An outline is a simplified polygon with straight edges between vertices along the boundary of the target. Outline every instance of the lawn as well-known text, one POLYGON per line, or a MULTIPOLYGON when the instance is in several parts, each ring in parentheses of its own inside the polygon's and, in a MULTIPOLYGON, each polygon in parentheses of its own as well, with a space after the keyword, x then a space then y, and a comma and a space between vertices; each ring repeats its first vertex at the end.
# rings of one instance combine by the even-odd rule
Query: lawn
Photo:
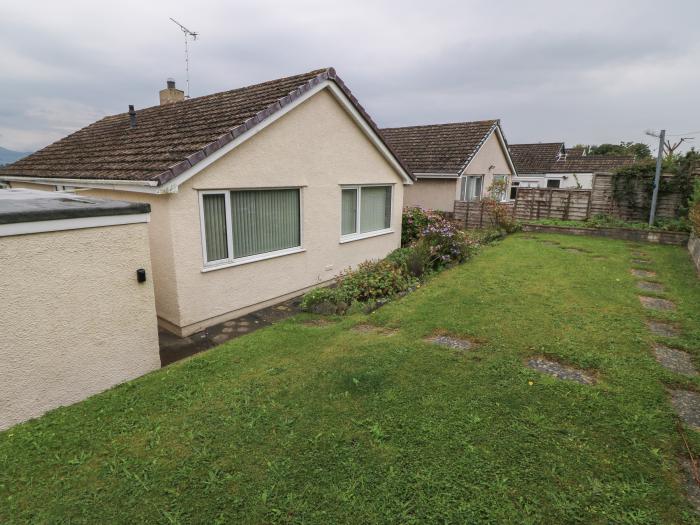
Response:
MULTIPOLYGON (((643 322, 650 316, 639 303, 628 243, 597 238, 517 234, 487 248, 466 264, 440 274, 419 290, 370 314, 331 319, 329 324, 308 322, 317 318, 306 314, 232 341, 213 350, 0 434, 0 522, 140 523, 444 523, 699 523, 685 497, 678 461, 683 449, 666 391, 668 385, 700 390, 700 380, 672 374, 656 363, 650 346, 654 340, 643 322), (528 357, 544 356, 584 370, 598 378, 594 386, 559 380, 525 367, 528 357), (425 339, 437 333, 471 339, 477 346, 465 352, 427 343, 425 339), (374 331, 352 329, 368 323, 384 329, 374 331), (565 251, 561 246, 578 247, 582 252, 565 251), (538 241, 552 238, 558 245, 538 241)), ((653 316, 677 322, 684 332, 673 343, 700 358, 700 285, 685 250, 677 247, 643 245, 677 310, 653 316)), ((691 444, 700 453, 700 435, 687 428, 691 444)))

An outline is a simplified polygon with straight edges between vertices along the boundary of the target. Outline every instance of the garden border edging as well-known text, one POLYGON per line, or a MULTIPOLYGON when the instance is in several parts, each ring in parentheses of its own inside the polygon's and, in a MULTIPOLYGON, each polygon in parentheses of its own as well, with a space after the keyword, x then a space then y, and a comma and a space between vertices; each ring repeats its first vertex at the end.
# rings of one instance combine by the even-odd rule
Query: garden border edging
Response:
MULTIPOLYGON (((680 245, 684 245, 689 242, 690 233, 684 232, 660 231, 643 230, 628 228, 592 228, 546 225, 523 223, 522 230, 526 232, 555 233, 569 234, 583 236, 590 236, 611 238, 625 240, 646 242, 659 244, 680 245)), ((700 240, 695 239, 699 245, 697 249, 700 257, 700 240)))

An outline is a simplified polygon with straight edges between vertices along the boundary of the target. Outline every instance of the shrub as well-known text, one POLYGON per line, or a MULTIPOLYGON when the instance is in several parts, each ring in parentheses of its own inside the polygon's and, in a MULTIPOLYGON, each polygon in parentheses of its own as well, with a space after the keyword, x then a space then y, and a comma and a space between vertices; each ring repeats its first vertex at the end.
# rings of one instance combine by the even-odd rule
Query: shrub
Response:
POLYGON ((492 220, 493 226, 506 232, 507 233, 514 233, 520 230, 521 226, 519 222, 513 218, 512 211, 507 205, 497 200, 490 198, 483 199, 484 206, 492 220))
POLYGON ((432 221, 422 232, 422 236, 416 243, 416 250, 423 250, 426 255, 427 268, 434 270, 466 260, 470 256, 473 243, 467 237, 463 231, 452 221, 443 217, 432 221))
POLYGON ((688 217, 690 221, 692 228, 696 235, 700 235, 700 179, 696 179, 694 186, 694 190, 689 202, 689 210, 688 217))
POLYGON ((417 207, 411 208, 404 208, 401 218, 401 246, 406 246, 418 240, 424 229, 433 222, 441 220, 443 216, 436 212, 417 207))

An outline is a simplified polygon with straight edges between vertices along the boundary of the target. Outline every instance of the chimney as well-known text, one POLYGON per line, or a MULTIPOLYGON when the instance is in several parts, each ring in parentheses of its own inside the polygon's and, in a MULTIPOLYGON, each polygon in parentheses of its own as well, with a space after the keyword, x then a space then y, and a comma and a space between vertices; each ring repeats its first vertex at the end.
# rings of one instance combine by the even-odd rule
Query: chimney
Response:
POLYGON ((175 80, 170 77, 167 81, 167 87, 159 92, 160 100, 160 105, 164 105, 182 101, 184 100, 184 91, 175 88, 175 80))
POLYGON ((130 126, 132 129, 137 127, 136 114, 135 110, 133 105, 129 105, 129 107, 130 126))

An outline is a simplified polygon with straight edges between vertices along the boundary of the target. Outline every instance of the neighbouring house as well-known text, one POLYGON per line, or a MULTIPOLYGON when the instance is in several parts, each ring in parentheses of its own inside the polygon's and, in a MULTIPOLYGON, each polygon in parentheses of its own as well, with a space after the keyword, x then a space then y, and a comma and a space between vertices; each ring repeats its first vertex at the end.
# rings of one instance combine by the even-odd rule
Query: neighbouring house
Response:
POLYGON ((15 187, 78 189, 82 194, 151 204, 150 243, 158 324, 179 336, 187 336, 210 326, 301 294, 315 286, 330 283, 340 272, 365 260, 381 258, 399 246, 404 186, 413 183, 412 176, 378 131, 374 123, 333 69, 329 68, 188 100, 171 80, 160 95, 160 105, 104 118, 1 170, 0 178, 15 187))
POLYGON ((566 149, 563 141, 554 143, 510 144, 509 149, 518 174, 513 178, 510 194, 511 199, 516 198, 518 187, 591 189, 593 184, 593 174, 598 173, 608 173, 620 167, 630 165, 635 162, 635 157, 629 156, 587 155, 583 148, 576 148, 566 149))
POLYGON ((130 203, 52 192, 21 189, 0 189, 0 354, 0 430, 60 406, 70 404, 160 367, 148 234, 149 204, 130 203))
POLYGON ((501 181, 500 188, 492 196, 500 200, 508 199, 511 178, 516 174, 499 120, 480 121, 381 129, 382 133, 409 167, 416 181, 413 186, 406 188, 404 201, 407 206, 416 206, 449 212, 454 212, 455 201, 478 201, 494 191, 494 182, 501 181))

